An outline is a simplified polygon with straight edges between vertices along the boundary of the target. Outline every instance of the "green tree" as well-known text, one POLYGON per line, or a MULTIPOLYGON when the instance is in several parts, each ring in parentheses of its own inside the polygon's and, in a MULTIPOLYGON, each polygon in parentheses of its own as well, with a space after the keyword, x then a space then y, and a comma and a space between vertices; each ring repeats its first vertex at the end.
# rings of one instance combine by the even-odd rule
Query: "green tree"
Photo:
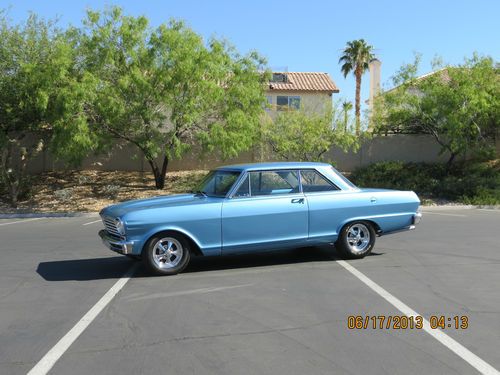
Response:
POLYGON ((452 164, 456 157, 467 152, 476 152, 489 154, 494 153, 494 141, 500 127, 500 70, 492 58, 475 55, 460 65, 443 67, 435 64, 436 72, 420 78, 415 78, 420 59, 418 55, 414 63, 403 66, 393 79, 397 87, 379 96, 376 102, 374 122, 379 132, 395 131, 399 132, 431 134, 441 147, 441 152, 449 152, 448 167, 452 164))
POLYGON ((325 155, 334 145, 346 152, 351 149, 356 151, 359 147, 359 138, 353 134, 344 130, 344 126, 343 119, 338 114, 336 106, 323 113, 308 112, 302 109, 279 112, 277 116, 274 120, 269 119, 264 122, 263 131, 263 137, 267 142, 274 154, 283 159, 301 161, 325 161, 325 155))
POLYGON ((342 102, 342 109, 344 117, 344 131, 346 131, 347 133, 348 127, 349 117, 349 113, 352 109, 352 102, 346 100, 342 102))
POLYGON ((78 93, 68 88, 73 81, 74 51, 66 35, 55 27, 53 22, 42 20, 32 14, 25 23, 18 25, 11 25, 6 17, 0 17, 0 143, 1 155, 0 176, 12 204, 16 206, 18 201, 28 190, 26 171, 31 160, 46 147, 50 147, 57 152, 61 147, 66 149, 66 155, 70 155, 72 150, 81 156, 92 147, 92 141, 84 120, 73 111, 76 107, 74 99, 78 93))
POLYGON ((243 57, 224 41, 211 39, 206 45, 201 37, 181 22, 173 20, 154 29, 150 28, 145 17, 123 16, 121 9, 116 7, 104 12, 89 11, 84 23, 85 27, 78 35, 83 70, 92 77, 94 84, 94 101, 87 111, 88 118, 97 133, 132 143, 141 151, 154 173, 156 188, 163 189, 169 162, 172 158, 180 158, 195 145, 198 152, 208 151, 217 152, 223 157, 233 157, 243 150, 250 148, 258 137, 260 119, 265 101, 264 84, 268 77, 260 71, 264 62, 254 51, 243 57))
POLYGON ((373 47, 367 44, 364 39, 361 39, 348 42, 339 60, 339 64, 341 64, 341 70, 345 78, 351 72, 354 74, 356 82, 355 103, 356 130, 356 134, 359 135, 361 126, 360 119, 360 105, 361 101, 360 97, 362 76, 369 67, 369 62, 375 57, 373 53, 373 47))

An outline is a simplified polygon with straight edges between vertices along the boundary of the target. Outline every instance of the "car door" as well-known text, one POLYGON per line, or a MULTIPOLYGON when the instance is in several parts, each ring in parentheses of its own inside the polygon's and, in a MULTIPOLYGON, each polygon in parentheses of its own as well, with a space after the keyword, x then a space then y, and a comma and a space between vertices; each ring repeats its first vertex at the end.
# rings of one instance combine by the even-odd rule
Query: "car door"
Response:
POLYGON ((306 169, 300 171, 302 190, 307 199, 309 210, 309 240, 315 242, 330 242, 336 239, 338 226, 345 216, 346 204, 346 199, 349 194, 346 194, 328 179, 314 169, 306 169))
POLYGON ((300 190, 298 171, 288 170, 277 170, 273 171, 252 171, 248 173, 232 197, 227 198, 223 203, 222 210, 222 254, 226 253, 271 249, 293 245, 298 245, 308 237, 308 208, 306 198, 300 190))

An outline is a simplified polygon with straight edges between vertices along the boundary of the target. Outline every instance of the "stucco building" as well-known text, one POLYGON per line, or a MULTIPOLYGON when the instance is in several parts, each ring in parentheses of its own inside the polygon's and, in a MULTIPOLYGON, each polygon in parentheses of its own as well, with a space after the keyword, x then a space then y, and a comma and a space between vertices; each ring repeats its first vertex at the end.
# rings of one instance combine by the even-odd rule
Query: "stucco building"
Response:
POLYGON ((315 72, 273 72, 266 94, 269 106, 268 111, 272 117, 278 111, 302 108, 307 111, 311 111, 319 113, 325 110, 332 105, 332 95, 339 92, 339 90, 334 82, 327 73, 315 72))

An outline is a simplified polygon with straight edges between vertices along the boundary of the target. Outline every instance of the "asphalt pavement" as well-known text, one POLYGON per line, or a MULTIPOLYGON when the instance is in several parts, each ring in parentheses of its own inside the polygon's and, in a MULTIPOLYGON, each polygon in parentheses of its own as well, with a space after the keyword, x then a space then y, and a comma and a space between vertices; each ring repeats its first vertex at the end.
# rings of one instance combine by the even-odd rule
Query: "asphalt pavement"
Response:
POLYGON ((481 368, 500 370, 500 247, 499 242, 500 210, 438 209, 424 210, 424 218, 416 230, 378 238, 372 255, 360 260, 342 262, 333 248, 307 248, 271 253, 194 259, 183 274, 170 277, 149 276, 140 263, 112 253, 101 245, 96 233, 102 226, 98 217, 0 219, 0 375, 42 373, 40 361, 52 360, 49 374, 218 374, 477 374, 481 368), (419 328, 373 327, 372 316, 397 319, 403 314, 400 303, 425 318, 444 317, 445 327, 433 329, 437 334, 419 328), (349 316, 362 316, 364 327, 349 330, 349 316), (467 328, 455 328, 455 318, 461 324, 466 316, 467 328))

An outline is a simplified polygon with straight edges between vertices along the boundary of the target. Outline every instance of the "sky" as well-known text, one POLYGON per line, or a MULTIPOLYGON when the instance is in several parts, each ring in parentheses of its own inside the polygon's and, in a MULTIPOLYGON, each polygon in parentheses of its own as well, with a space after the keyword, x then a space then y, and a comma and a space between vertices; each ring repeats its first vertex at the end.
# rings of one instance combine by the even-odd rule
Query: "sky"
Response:
MULTIPOLYGON (((206 38, 213 36, 227 39, 243 54, 255 49, 268 60, 268 66, 277 70, 285 68, 289 71, 328 72, 341 91, 334 96, 338 99, 354 101, 355 79, 349 75, 346 80, 340 72, 338 60, 347 41, 363 38, 374 47, 377 58, 382 61, 381 75, 383 88, 391 88, 390 79, 403 63, 413 62, 415 52, 422 53, 421 75, 432 70, 430 63, 435 56, 440 56, 446 64, 458 64, 475 52, 493 57, 496 61, 500 61, 500 0, 437 0, 431 1, 377 0, 339 1, 335 0, 279 1, 200 0, 164 1, 140 0, 103 1, 85 0, 0 0, 0 9, 8 9, 8 16, 15 24, 24 21, 31 10, 47 19, 59 18, 59 26, 80 25, 86 9, 103 9, 107 6, 118 5, 129 15, 146 15, 154 27, 173 18, 184 20, 194 30, 206 38)), ((362 101, 367 100, 369 93, 369 73, 363 75, 362 101)))

